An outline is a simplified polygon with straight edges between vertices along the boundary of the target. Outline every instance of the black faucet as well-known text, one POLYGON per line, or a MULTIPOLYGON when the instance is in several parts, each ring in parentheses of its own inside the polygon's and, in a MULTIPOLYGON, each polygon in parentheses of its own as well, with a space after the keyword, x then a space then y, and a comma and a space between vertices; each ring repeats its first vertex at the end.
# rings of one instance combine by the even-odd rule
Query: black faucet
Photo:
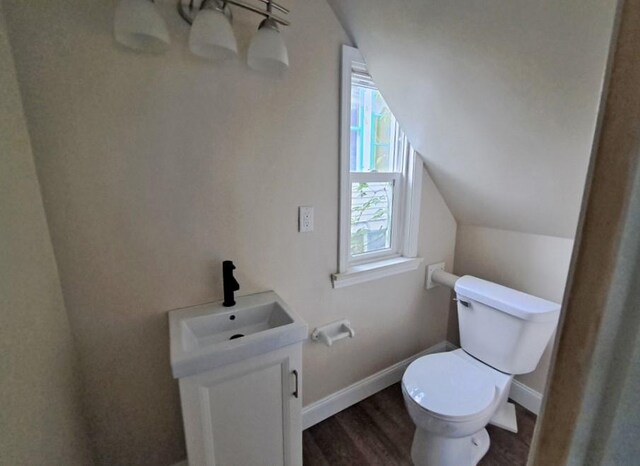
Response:
POLYGON ((227 260, 223 262, 223 285, 224 297, 223 306, 228 307, 234 306, 236 303, 234 297, 234 292, 240 289, 240 285, 233 275, 233 270, 236 268, 231 260, 227 260))

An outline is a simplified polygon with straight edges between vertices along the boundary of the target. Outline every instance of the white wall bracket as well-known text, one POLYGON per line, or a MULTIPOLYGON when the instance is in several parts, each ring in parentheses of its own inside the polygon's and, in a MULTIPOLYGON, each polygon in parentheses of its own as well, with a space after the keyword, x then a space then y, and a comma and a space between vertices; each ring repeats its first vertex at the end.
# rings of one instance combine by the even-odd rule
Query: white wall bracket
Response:
POLYGON ((330 347, 336 341, 347 337, 354 338, 355 333, 349 321, 347 319, 336 321, 314 329, 311 335, 312 340, 321 342, 330 347))
POLYGON ((441 262, 439 263, 431 264, 427 266, 427 270, 425 282, 425 289, 429 290, 433 288, 438 286, 438 283, 433 281, 433 272, 440 270, 444 271, 445 267, 445 262, 441 262))

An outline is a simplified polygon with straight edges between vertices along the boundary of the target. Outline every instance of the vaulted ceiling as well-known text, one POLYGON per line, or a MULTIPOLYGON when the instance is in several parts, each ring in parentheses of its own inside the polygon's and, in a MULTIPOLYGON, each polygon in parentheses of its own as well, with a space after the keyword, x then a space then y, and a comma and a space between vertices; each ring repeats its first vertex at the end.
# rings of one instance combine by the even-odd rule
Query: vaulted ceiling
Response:
POLYGON ((427 167, 458 222, 495 228, 565 237, 574 237, 592 144, 616 5, 616 0, 520 0, 498 1, 456 0, 328 0, 336 14, 364 56, 370 72, 413 145, 426 161, 427 167))

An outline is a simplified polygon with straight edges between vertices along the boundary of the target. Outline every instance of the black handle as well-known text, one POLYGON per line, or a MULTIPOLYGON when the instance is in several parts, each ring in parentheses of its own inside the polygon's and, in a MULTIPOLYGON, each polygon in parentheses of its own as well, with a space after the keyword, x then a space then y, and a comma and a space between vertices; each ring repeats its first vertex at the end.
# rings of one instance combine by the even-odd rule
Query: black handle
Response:
POLYGON ((295 398, 299 398, 299 386, 298 375, 298 371, 294 369, 292 372, 295 378, 295 389, 293 393, 293 395, 295 398))

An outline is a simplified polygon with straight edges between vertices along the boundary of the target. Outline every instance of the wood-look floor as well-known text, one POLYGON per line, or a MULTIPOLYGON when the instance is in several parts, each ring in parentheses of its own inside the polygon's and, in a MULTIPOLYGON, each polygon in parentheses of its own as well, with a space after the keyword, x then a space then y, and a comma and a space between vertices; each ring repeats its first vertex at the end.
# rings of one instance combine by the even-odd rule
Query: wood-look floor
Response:
MULTIPOLYGON (((410 451, 414 430, 414 425, 405 409, 400 386, 396 384, 380 392, 308 429, 303 432, 303 457, 305 466, 376 465, 411 465, 410 451)), ((487 427, 491 440, 490 450, 481 461, 479 466, 510 466, 525 465, 536 420, 535 416, 516 404, 519 430, 518 435, 492 426, 487 427)))

